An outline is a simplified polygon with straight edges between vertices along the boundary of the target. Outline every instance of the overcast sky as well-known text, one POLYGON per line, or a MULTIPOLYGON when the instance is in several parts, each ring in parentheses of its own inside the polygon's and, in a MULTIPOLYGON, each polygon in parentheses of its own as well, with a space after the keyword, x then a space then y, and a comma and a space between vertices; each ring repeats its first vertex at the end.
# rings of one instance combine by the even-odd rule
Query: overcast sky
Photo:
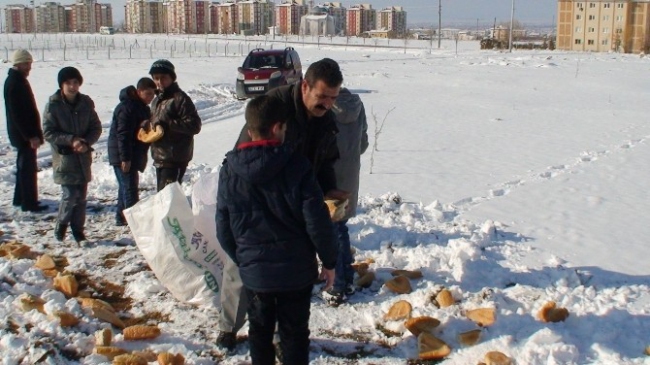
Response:
MULTIPOLYGON (((496 18, 498 22, 509 21, 511 9, 512 0, 442 0, 442 25, 459 23, 476 24, 477 19, 481 25, 492 24, 496 18)), ((432 0, 399 0, 395 1, 383 0, 362 0, 360 1, 341 1, 346 8, 353 4, 368 3, 375 8, 380 9, 387 6, 403 6, 407 12, 407 20, 409 24, 417 23, 438 24, 438 1, 432 0)), ((515 0, 515 18, 524 24, 543 24, 550 25, 555 23, 557 0, 515 0)), ((122 21, 124 17, 124 10, 125 0, 107 1, 99 0, 99 2, 108 2, 113 4, 113 17, 116 22, 122 21)), ((29 4, 27 0, 0 0, 0 7, 9 4, 29 4)), ((63 4, 73 3, 75 0, 59 1, 63 4)), ((315 4, 325 2, 314 0, 315 4)), ((44 2, 36 0, 36 5, 44 2)))

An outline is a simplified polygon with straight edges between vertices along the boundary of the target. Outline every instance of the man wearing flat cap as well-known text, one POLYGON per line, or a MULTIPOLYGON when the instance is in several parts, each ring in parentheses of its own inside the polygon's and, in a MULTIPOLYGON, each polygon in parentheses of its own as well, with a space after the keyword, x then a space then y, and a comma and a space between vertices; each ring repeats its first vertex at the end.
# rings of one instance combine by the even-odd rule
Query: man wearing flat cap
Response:
POLYGON ((12 53, 11 61, 14 66, 8 70, 8 75, 4 87, 4 93, 8 136, 12 146, 17 148, 16 175, 15 188, 13 200, 13 205, 21 207, 21 211, 38 212, 48 209, 46 205, 39 204, 38 200, 36 151, 44 142, 39 113, 31 87, 27 79, 31 70, 33 60, 32 56, 27 50, 18 49, 12 53))

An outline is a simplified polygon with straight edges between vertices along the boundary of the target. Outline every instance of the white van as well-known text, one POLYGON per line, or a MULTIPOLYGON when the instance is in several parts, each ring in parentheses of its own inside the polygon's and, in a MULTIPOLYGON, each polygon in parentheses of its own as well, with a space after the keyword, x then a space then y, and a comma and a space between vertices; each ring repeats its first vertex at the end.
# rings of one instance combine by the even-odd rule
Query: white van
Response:
POLYGON ((113 27, 105 26, 101 26, 99 31, 100 33, 101 34, 108 35, 112 35, 116 32, 115 31, 113 27))

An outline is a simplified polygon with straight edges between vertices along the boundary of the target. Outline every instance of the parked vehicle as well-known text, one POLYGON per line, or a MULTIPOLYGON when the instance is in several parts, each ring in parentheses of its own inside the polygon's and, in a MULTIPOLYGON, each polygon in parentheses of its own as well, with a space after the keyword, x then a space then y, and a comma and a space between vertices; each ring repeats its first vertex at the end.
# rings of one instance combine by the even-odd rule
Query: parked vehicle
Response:
POLYGON ((250 51, 242 66, 238 68, 236 84, 236 92, 237 98, 243 99, 266 93, 267 91, 279 86, 294 83, 303 79, 303 75, 301 61, 295 49, 290 46, 284 49, 272 50, 266 50, 259 48, 250 51))
POLYGON ((115 31, 113 27, 105 26, 101 26, 99 30, 100 32, 100 34, 107 35, 112 35, 116 32, 115 31))

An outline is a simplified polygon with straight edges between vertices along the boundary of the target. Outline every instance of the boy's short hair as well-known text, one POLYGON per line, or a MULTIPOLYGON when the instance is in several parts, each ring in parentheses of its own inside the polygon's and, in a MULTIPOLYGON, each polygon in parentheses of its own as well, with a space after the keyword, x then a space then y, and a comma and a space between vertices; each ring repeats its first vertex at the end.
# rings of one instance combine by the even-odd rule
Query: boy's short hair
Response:
POLYGON ((287 121, 287 109, 281 99, 266 95, 261 95, 249 101, 245 111, 246 126, 248 130, 262 138, 266 138, 271 136, 273 126, 277 123, 285 124, 287 121))
POLYGON ((151 78, 147 77, 142 77, 138 82, 136 86, 137 90, 155 89, 157 88, 155 83, 151 78))
POLYGON ((311 64, 306 71, 304 78, 311 89, 313 88, 317 81, 322 80, 328 87, 332 88, 342 86, 343 78, 340 68, 337 62, 329 58, 325 58, 311 64))

